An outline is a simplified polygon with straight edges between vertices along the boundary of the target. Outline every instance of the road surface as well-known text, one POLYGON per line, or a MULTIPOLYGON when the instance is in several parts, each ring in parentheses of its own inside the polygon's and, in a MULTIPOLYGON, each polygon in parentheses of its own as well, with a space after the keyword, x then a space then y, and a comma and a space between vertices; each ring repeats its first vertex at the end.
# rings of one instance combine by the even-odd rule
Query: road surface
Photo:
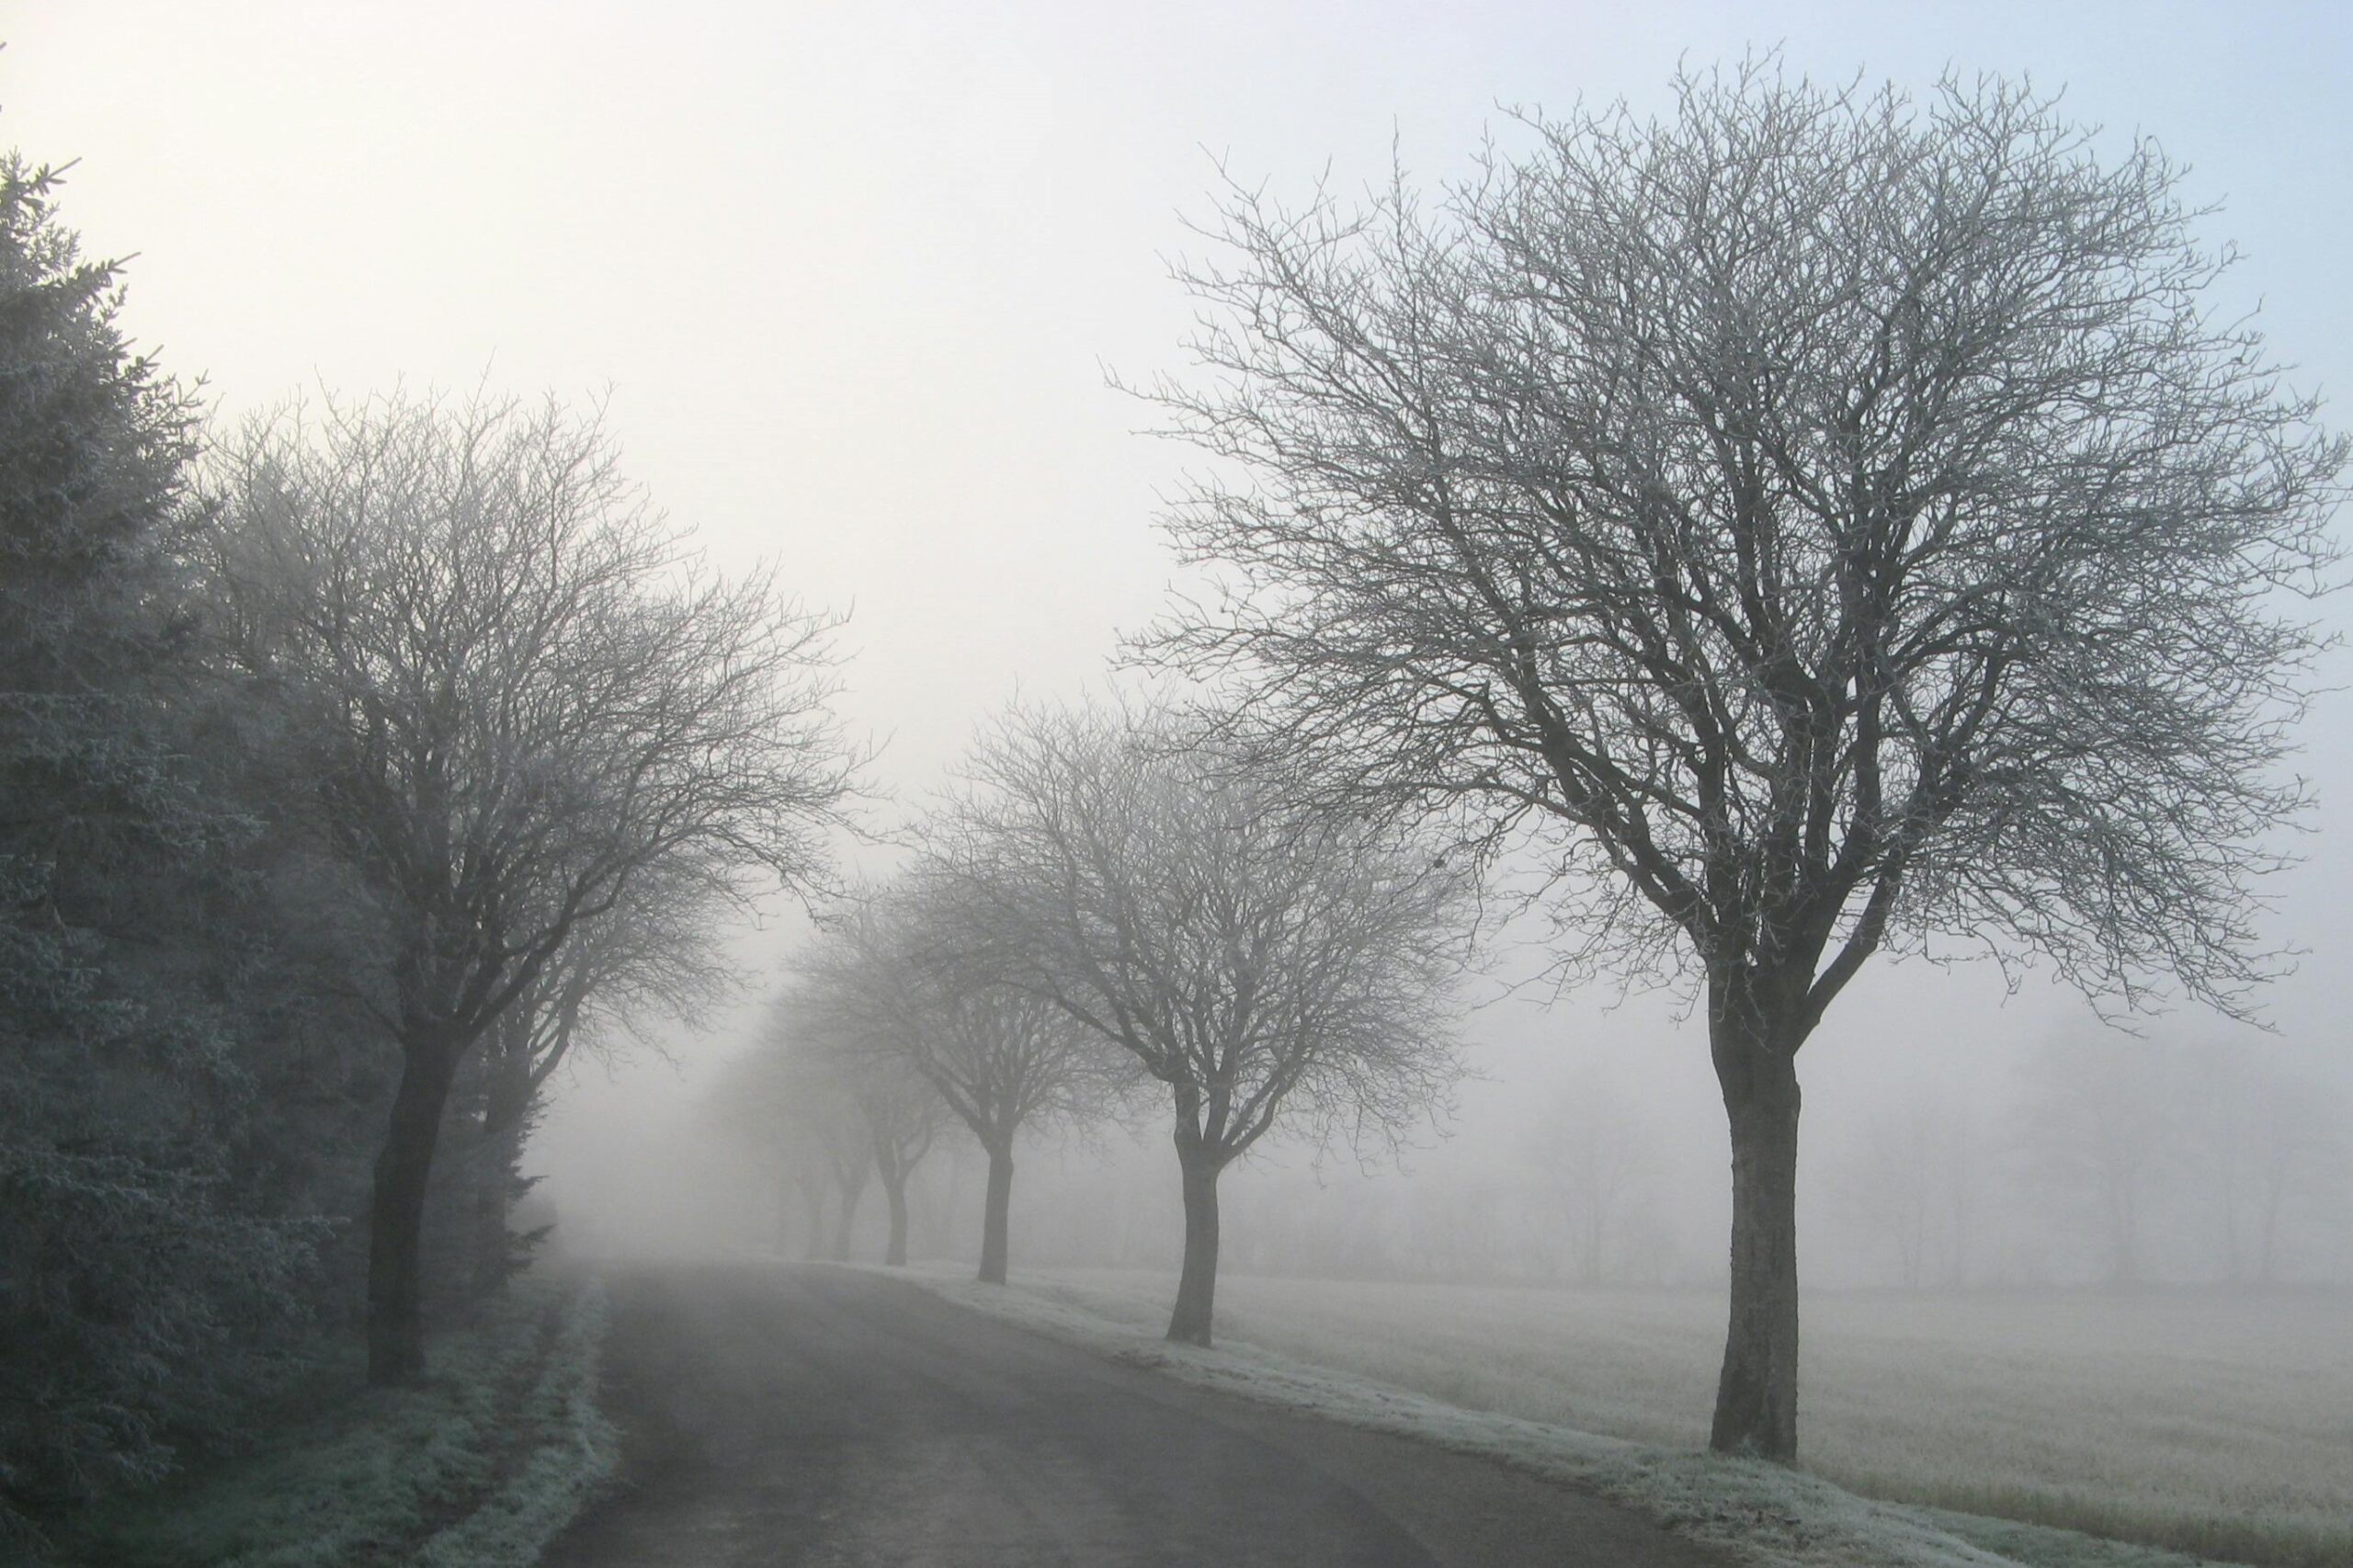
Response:
POLYGON ((613 1276, 607 1405, 626 1432, 621 1486, 552 1544, 542 1568, 1028 1568, 1141 1565, 1293 1568, 1723 1567, 1721 1559, 1601 1501, 1483 1460, 1199 1390, 1007 1326, 886 1277, 820 1267, 713 1266, 644 1269, 613 1276))

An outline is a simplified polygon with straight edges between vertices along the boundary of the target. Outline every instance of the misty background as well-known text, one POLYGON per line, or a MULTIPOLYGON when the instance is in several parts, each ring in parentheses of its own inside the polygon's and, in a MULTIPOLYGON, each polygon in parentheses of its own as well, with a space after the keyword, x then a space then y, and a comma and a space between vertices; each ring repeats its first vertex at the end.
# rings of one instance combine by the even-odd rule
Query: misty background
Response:
MULTIPOLYGON (((2031 76, 2117 144, 2144 132, 2194 167, 2188 188, 2246 255, 2221 298, 2253 309, 2308 387, 2353 388, 2353 327, 2341 280, 2353 202, 2353 120, 2339 107, 2353 28, 2334 7, 1987 7, 1928 21, 1870 6, 1196 6, 1132 15, 1076 6, 683 6, 656 33, 627 6, 0 6, 0 124, 33 158, 78 158, 66 194, 92 255, 135 251, 129 326, 235 415, 306 388, 491 385, 603 396, 632 474, 730 570, 770 559, 808 603, 850 612, 845 720, 880 741, 878 828, 921 806, 983 715, 1014 695, 1075 696, 1162 601, 1173 574, 1152 521, 1188 455, 1137 433, 1152 414, 1105 382, 1175 366, 1191 307, 1165 276, 1219 171, 1294 190, 1321 170, 1342 191, 1386 180, 1391 151, 1426 188, 1458 172, 1506 105, 1662 104, 1673 69, 1779 40, 1791 72, 1925 84, 1945 69, 2031 76)), ((2353 711, 2339 695, 2319 703, 2300 760, 2320 802, 2265 927, 2304 959, 2263 1001, 2268 1033, 2185 1010, 2112 1031, 2043 972, 1885 961, 1868 967, 1808 1045, 1801 1223, 1810 1287, 2353 1281, 2353 1059, 2344 1037, 2353 711)), ((1460 1105, 1397 1157, 1274 1146, 1227 1175, 1228 1269, 1699 1286, 1723 1275, 1726 1135, 1700 1028, 1673 995, 1589 989, 1552 999, 1540 983, 1472 1012, 1460 1105)), ((529 1157, 566 1246, 588 1253, 768 1246, 794 1206, 708 1123, 710 1085, 761 1021, 756 1002, 723 1028, 650 1039, 619 1062, 574 1065, 529 1157)), ((1172 1266, 1180 1231, 1164 1132, 1119 1131, 1025 1150, 1013 1221, 1024 1262, 1172 1266)), ((915 1250, 963 1256, 980 1197, 976 1153, 945 1138, 917 1186, 915 1250)), ((779 905, 759 930, 712 935, 770 976, 806 926, 779 905)), ((854 866, 886 871, 897 850, 845 845, 854 866)), ((1535 967, 1506 951, 1498 982, 1535 967)))

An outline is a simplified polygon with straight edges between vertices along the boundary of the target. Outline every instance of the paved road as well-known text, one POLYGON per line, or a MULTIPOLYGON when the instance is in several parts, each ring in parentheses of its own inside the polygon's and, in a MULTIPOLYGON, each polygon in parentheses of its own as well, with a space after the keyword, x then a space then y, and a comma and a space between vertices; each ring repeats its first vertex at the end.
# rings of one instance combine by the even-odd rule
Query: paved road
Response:
POLYGON ((615 1316, 608 1357, 608 1403, 626 1430, 622 1486, 551 1547, 543 1568, 1026 1568, 1147 1565, 1548 1568, 1722 1568, 1721 1560, 1599 1501, 1481 1460, 1267 1408, 1129 1368, 960 1309, 904 1282, 843 1269, 711 1266, 632 1271, 611 1279, 615 1316))

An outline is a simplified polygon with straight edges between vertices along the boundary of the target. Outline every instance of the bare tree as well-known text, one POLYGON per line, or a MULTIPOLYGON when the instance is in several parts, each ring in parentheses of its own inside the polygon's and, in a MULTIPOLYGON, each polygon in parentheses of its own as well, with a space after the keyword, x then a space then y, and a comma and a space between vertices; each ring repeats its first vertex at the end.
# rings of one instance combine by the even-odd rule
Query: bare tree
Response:
POLYGON ((1007 1278, 1014 1145, 1023 1131, 1055 1123, 1079 1121, 1103 1111, 1117 1089, 1112 1074, 1104 1069, 1099 1047, 1079 1033, 1075 1021, 1043 997, 1002 984, 949 982, 937 997, 938 1025, 916 1039, 918 1069, 978 1141, 987 1159, 978 1279, 1002 1285, 1007 1278))
POLYGON ((794 1047, 771 1026, 749 1049, 728 1062, 703 1105, 702 1113, 712 1131, 751 1156, 764 1178, 772 1183, 776 1204, 775 1244, 780 1253, 788 1243, 796 1199, 799 1203, 804 1257, 847 1261, 855 1214, 873 1170, 872 1151, 864 1126, 824 1062, 794 1047), (825 1211, 829 1198, 836 1205, 829 1235, 825 1211))
POLYGON ((909 1222, 907 1190, 909 1179, 934 1145, 941 1125, 941 1105, 930 1085, 919 1076, 870 1059, 853 1064, 853 1094, 868 1131, 876 1170, 884 1187, 887 1208, 886 1265, 896 1267, 907 1263, 909 1222))
POLYGON ((972 1133, 988 1160, 978 1279, 1006 1283, 1015 1143, 1026 1128, 1082 1121, 1109 1111, 1130 1084, 1132 1062, 1108 1050, 1051 999, 1010 984, 990 968, 986 943, 970 949, 959 942, 957 915, 942 907, 953 886, 919 867, 841 922, 803 964, 813 991, 851 1015, 840 1024, 873 1051, 911 1068, 972 1133))
POLYGON ((850 1260, 855 1218, 864 1192, 875 1170, 872 1142, 852 1107, 846 1112, 837 1103, 829 1108, 823 1098, 814 1101, 798 1121, 800 1131, 811 1135, 823 1154, 836 1199, 836 1214, 828 1255, 832 1261, 847 1262, 850 1260))
POLYGON ((1181 432, 1221 460, 1170 520, 1180 547, 1220 587, 1146 646, 1205 677, 1244 679, 1255 714, 1363 798, 1446 809, 1482 846, 1532 841, 1551 864, 1565 965, 1675 979, 1699 993, 1734 1149, 1730 1315, 1711 1444, 1783 1459, 1796 1452, 1798 1049, 1874 952, 2036 954, 2092 994, 2138 1006, 2155 985, 2236 1007, 2268 971, 2251 924, 2250 885, 2279 862, 2265 837, 2303 798, 2278 768, 2322 635, 2281 602, 2328 567, 2345 444, 2321 431, 2246 325, 2217 318, 2209 288, 2230 257, 2199 248, 2174 165, 2146 141, 2109 160, 2047 100, 1997 81, 1945 81, 1927 101, 1790 81, 1771 58, 1677 84, 1677 108, 1649 124, 1621 108, 1520 122, 1523 153, 1489 150, 1479 174, 1427 211, 1403 181, 1355 211, 1321 194, 1302 211, 1235 187, 1216 233, 1233 261, 1179 267, 1206 307, 1195 350, 1208 375, 1154 389, 1181 432))
POLYGON ((938 876, 972 923, 966 939, 1006 982, 1049 999, 1093 1032, 1124 1049, 1170 1093, 1186 1217, 1184 1262, 1167 1337, 1206 1346, 1211 1340, 1219 1232, 1216 1182, 1222 1169, 1283 1119, 1324 1135, 1402 1129, 1447 1096, 1457 1071, 1448 999, 1468 922, 1465 878, 1391 829, 1308 805, 1297 782, 1180 730, 1163 712, 1014 711, 982 737, 967 767, 971 788, 937 819, 932 845, 938 876))
POLYGON ((931 1084, 900 1045, 895 1006, 879 994, 879 978, 859 949, 858 935, 871 931, 870 920, 855 915, 824 933, 799 963, 797 980, 778 1003, 770 1026, 772 1048, 791 1055, 800 1074, 829 1105, 823 1135, 846 1201, 835 1256, 845 1256, 856 1186, 869 1169, 881 1178, 889 1209, 885 1264, 902 1266, 907 1259, 907 1182, 934 1144, 944 1108, 931 1084), (862 1141, 864 1152, 853 1174, 849 1151, 862 1141))
MULTIPOLYGON (((876 1171, 875 1142, 860 1107, 841 1073, 841 1063, 783 1021, 780 1009, 764 1043, 768 1076, 777 1088, 765 1134, 783 1151, 793 1178, 814 1191, 830 1191, 835 1203, 834 1222, 823 1254, 835 1263, 850 1261, 856 1218, 865 1192, 876 1171)), ((819 1242, 813 1231, 809 1254, 817 1256, 819 1242)))
POLYGON ((692 867, 723 902, 751 896, 747 868, 800 889, 824 877, 823 829, 836 820, 852 772, 829 711, 828 621, 780 601, 767 577, 716 578, 620 473, 612 440, 596 419, 491 401, 456 406, 389 398, 257 424, 229 446, 215 475, 222 506, 212 575, 248 666, 278 684, 316 750, 317 787, 350 858, 366 873, 398 935, 386 1025, 404 1059, 370 1212, 369 1362, 371 1381, 405 1381, 422 1374, 419 1237, 426 1185, 446 1101, 460 1064, 495 1022, 531 991, 583 924, 620 908, 653 867, 692 867))

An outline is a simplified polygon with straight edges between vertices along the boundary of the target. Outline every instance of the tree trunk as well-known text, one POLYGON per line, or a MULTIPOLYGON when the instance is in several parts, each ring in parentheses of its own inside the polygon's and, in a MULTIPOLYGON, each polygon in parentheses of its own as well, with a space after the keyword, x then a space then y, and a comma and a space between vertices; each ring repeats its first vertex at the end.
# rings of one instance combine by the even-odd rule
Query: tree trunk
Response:
POLYGON ((885 1259, 886 1267, 904 1267, 907 1261, 908 1211, 906 1197, 907 1170, 885 1167, 882 1174, 888 1205, 889 1229, 885 1259))
POLYGON ((1711 1049, 1729 1119, 1733 1178, 1729 1324, 1711 1439, 1711 1449, 1785 1462, 1795 1459, 1799 1321, 1795 1210, 1800 1092, 1792 1052, 1767 1040, 1729 1008, 1718 1007, 1711 1024, 1711 1049))
POLYGON ((1182 1267, 1176 1301, 1165 1338, 1207 1347, 1211 1345, 1219 1242, 1217 1181, 1221 1167, 1216 1161, 1179 1142, 1186 1231, 1182 1267))
POLYGON ((404 1040, 403 1069, 385 1142, 375 1165, 370 1211, 368 1335, 368 1381, 377 1387, 414 1382, 424 1376, 421 1239, 428 1181, 443 1114, 455 1074, 459 1049, 445 1040, 404 1040))
POLYGON ((978 1278, 980 1282, 1003 1285, 1006 1282, 1008 1259, 1009 1203, 1014 1170, 1009 1145, 1004 1149, 991 1148, 988 1153, 988 1167, 984 1203, 983 1230, 978 1278))

